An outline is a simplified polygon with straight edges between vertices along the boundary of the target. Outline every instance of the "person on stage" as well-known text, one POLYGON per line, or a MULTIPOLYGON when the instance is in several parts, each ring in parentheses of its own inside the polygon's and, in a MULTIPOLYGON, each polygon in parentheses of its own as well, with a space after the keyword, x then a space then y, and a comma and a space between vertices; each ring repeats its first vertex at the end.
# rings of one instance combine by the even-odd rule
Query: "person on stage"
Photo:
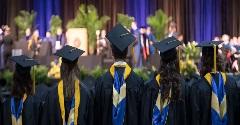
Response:
POLYGON ((31 33, 31 28, 27 28, 25 31, 25 34, 24 39, 26 42, 30 39, 31 33))
POLYGON ((161 61, 161 65, 158 72, 145 84, 145 89, 144 93, 142 97, 141 114, 141 120, 140 125, 186 125, 186 119, 185 96, 185 84, 180 74, 179 67, 179 63, 177 51, 176 47, 182 43, 173 37, 170 37, 165 39, 152 45, 160 51, 161 61))
POLYGON ((37 64, 37 62, 31 58, 23 55, 21 56, 16 56, 9 58, 13 61, 16 62, 14 75, 13 78, 13 85, 11 94, 10 98, 5 99, 5 100, 2 104, 0 115, 0 125, 39 125, 41 124, 41 120, 39 118, 41 114, 41 110, 42 102, 33 96, 33 81, 30 73, 31 67, 37 64))
POLYGON ((56 51, 60 49, 65 45, 67 44, 65 37, 65 35, 64 35, 61 27, 58 27, 57 29, 57 33, 54 39, 55 40, 53 44, 53 48, 54 47, 56 51))
POLYGON ((154 54, 155 50, 153 46, 154 43, 157 42, 157 41, 154 35, 150 26, 148 26, 146 30, 147 40, 148 38, 149 44, 150 55, 153 54, 154 54))
POLYGON ((0 45, 3 57, 0 61, 2 61, 3 58, 3 63, 2 67, 5 69, 7 69, 12 68, 9 59, 12 55, 13 43, 14 45, 13 40, 13 38, 11 34, 11 31, 10 26, 9 28, 6 24, 4 27, 3 25, 3 37, 1 41, 0 39, 0 45))
POLYGON ((56 86, 52 89, 50 91, 47 97, 47 102, 44 113, 44 117, 46 124, 47 125, 92 125, 93 119, 93 97, 90 90, 88 88, 85 83, 83 83, 80 79, 79 81, 80 71, 78 66, 78 62, 79 56, 81 56, 84 52, 84 51, 74 47, 67 45, 61 49, 57 51, 55 55, 61 57, 62 57, 62 62, 60 67, 61 79, 56 86))
POLYGON ((217 41, 207 42, 198 45, 198 47, 202 47, 201 68, 200 75, 201 73, 201 79, 193 84, 191 90, 191 95, 190 99, 191 105, 190 105, 192 113, 191 112, 192 118, 192 125, 236 125, 240 123, 240 118, 239 120, 240 112, 240 100, 239 95, 240 97, 240 92, 238 89, 236 82, 233 77, 229 76, 224 72, 225 68, 224 60, 218 54, 218 46, 223 42, 217 41))
POLYGON ((135 38, 131 33, 120 24, 117 24, 106 36, 110 43, 111 44, 112 52, 114 58, 114 62, 108 71, 100 77, 97 81, 95 85, 95 89, 94 120, 95 125, 140 125, 140 112, 141 98, 143 91, 143 81, 140 77, 136 75, 131 67, 127 64, 125 60, 127 55, 128 50, 128 46, 134 42, 135 38))
POLYGON ((177 31, 177 25, 175 21, 170 21, 168 28, 168 32, 166 36, 166 38, 169 37, 173 37, 178 38, 179 37, 179 33, 177 31))
POLYGON ((146 32, 146 30, 145 26, 142 26, 140 29, 140 41, 139 41, 141 45, 141 52, 144 62, 144 63, 149 61, 148 60, 148 59, 150 55, 150 51, 149 46, 150 48, 149 44, 150 45, 146 32))
POLYGON ((31 53, 31 57, 35 59, 39 57, 40 50, 41 46, 41 40, 39 35, 39 31, 37 28, 35 31, 34 29, 33 35, 31 37, 28 41, 28 49, 31 53))
POLYGON ((140 32, 137 26, 137 22, 135 21, 133 21, 131 25, 131 32, 135 37, 136 38, 133 48, 133 61, 134 67, 141 68, 143 64, 143 59, 141 55, 141 45, 140 36, 140 32))

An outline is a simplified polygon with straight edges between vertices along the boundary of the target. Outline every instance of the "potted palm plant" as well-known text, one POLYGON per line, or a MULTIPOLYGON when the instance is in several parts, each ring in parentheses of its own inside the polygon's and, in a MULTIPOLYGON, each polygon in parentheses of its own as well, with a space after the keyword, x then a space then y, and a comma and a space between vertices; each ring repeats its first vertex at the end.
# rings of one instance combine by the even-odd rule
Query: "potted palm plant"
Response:
POLYGON ((129 16, 124 14, 118 13, 117 16, 117 22, 120 23, 128 29, 132 28, 131 27, 131 23, 134 21, 134 17, 129 16))
POLYGON ((171 20, 171 17, 169 17, 160 9, 156 11, 154 15, 148 17, 147 20, 148 25, 150 25, 154 31, 154 35, 155 35, 157 40, 159 41, 164 38, 165 34, 165 30, 169 21, 171 20))
POLYGON ((87 30, 88 48, 88 52, 91 56, 94 52, 94 50, 96 46, 96 30, 98 30, 102 29, 110 18, 111 17, 105 16, 100 17, 99 15, 98 15, 96 7, 92 5, 87 5, 83 4, 79 6, 79 8, 76 13, 76 17, 72 20, 69 21, 67 25, 67 29, 74 28, 86 28, 87 30))
POLYGON ((61 18, 57 15, 52 15, 49 24, 50 22, 50 30, 52 35, 55 36, 57 33, 57 29, 62 27, 62 22, 61 18))
POLYGON ((18 28, 19 34, 18 32, 19 37, 22 37, 24 34, 26 30, 26 29, 31 28, 32 28, 32 26, 36 16, 36 13, 33 11, 29 12, 24 10, 22 10, 18 13, 20 14, 14 18, 16 25, 18 28))

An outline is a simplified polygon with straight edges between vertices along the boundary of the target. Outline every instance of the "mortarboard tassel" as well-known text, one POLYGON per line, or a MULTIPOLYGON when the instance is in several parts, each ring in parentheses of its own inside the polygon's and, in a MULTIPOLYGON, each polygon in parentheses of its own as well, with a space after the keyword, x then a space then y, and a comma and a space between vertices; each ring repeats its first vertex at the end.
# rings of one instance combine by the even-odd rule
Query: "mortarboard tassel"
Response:
POLYGON ((217 53, 216 50, 216 45, 215 44, 213 45, 214 51, 214 70, 213 68, 214 72, 215 74, 217 72, 216 59, 217 54, 215 53, 217 53))

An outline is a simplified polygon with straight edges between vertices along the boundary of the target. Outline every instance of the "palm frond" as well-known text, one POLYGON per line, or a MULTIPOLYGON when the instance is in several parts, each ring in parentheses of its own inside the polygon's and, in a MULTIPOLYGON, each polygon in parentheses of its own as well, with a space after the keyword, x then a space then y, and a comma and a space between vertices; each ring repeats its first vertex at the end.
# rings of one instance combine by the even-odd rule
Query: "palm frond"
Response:
POLYGON ((153 28, 154 32, 154 34, 156 37, 158 41, 164 38, 165 32, 166 27, 168 23, 171 19, 171 17, 168 17, 161 9, 157 11, 156 10, 155 15, 151 16, 150 15, 147 19, 148 26, 149 25, 153 28))

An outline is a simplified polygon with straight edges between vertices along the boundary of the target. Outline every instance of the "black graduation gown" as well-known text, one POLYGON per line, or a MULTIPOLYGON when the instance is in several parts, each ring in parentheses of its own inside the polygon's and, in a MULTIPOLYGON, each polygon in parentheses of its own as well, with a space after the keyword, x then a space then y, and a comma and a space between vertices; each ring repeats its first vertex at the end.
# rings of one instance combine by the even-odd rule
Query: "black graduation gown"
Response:
MULTIPOLYGON (((22 119, 23 125, 39 125, 41 124, 41 120, 39 119, 41 115, 41 101, 35 98, 33 97, 35 96, 28 96, 24 103, 23 108, 22 115, 22 119)), ((2 104, 1 115, 0 125, 12 125, 11 112, 11 98, 7 98, 2 104)), ((16 102, 15 100, 15 106, 18 106, 19 104, 20 99, 19 98, 16 102)))
MULTIPOLYGON (((80 86, 80 103, 78 115, 78 125, 93 125, 93 116, 92 112, 93 108, 93 98, 91 92, 84 83, 81 83, 80 86)), ((49 93, 47 97, 47 102, 44 108, 48 110, 46 111, 45 109, 44 113, 44 119, 43 121, 48 125, 62 125, 62 120, 60 107, 58 93, 58 88, 56 85, 55 87, 49 90, 49 93)), ((68 117, 69 113, 69 108, 67 108, 67 105, 65 101, 65 107, 66 115, 64 116, 68 117)))
POLYGON ((42 103, 44 103, 48 100, 46 100, 49 89, 49 87, 44 84, 40 84, 36 86, 35 97, 39 99, 42 103))
POLYGON ((0 98, 0 125, 2 124, 2 115, 3 115, 2 113, 3 111, 2 112, 3 108, 2 103, 3 105, 2 101, 3 101, 1 97, 0 98))
MULTIPOLYGON (((205 78, 201 78, 201 79, 192 85, 191 92, 191 102, 192 120, 191 119, 192 125, 211 125, 211 95, 212 91, 211 87, 205 78)), ((231 76, 227 76, 225 85, 225 89, 227 102, 227 111, 228 121, 228 125, 236 125, 240 124, 240 104, 239 100, 240 92, 237 88, 236 82, 235 81, 231 76)))
POLYGON ((185 78, 186 87, 185 92, 185 103, 186 109, 185 107, 186 111, 186 116, 187 124, 190 125, 191 125, 191 121, 192 117, 191 112, 192 114, 191 108, 189 106, 191 103, 191 98, 190 100, 191 93, 191 89, 192 85, 200 79, 201 79, 200 75, 196 74, 193 74, 189 76, 190 77, 185 78))
MULTIPOLYGON (((109 71, 102 76, 98 79, 95 85, 95 92, 94 117, 94 121, 95 125, 112 125, 112 115, 113 99, 112 101, 113 84, 114 80, 112 76, 109 71)), ((143 85, 143 80, 139 77, 138 77, 132 70, 130 74, 125 81, 126 83, 126 109, 125 114, 124 125, 139 125, 140 117, 140 111, 141 99, 142 91, 144 84, 143 85)))
MULTIPOLYGON (((155 78, 157 76, 155 75, 154 77, 149 80, 146 84, 145 89, 145 93, 144 93, 142 98, 141 119, 141 125, 152 125, 153 109, 156 103, 157 98, 159 90, 159 87, 157 82, 155 78)), ((185 101, 185 90, 186 86, 184 81, 181 81, 181 99, 178 101, 171 101, 169 105, 169 111, 167 119, 167 125, 186 125, 186 118, 185 101)))

